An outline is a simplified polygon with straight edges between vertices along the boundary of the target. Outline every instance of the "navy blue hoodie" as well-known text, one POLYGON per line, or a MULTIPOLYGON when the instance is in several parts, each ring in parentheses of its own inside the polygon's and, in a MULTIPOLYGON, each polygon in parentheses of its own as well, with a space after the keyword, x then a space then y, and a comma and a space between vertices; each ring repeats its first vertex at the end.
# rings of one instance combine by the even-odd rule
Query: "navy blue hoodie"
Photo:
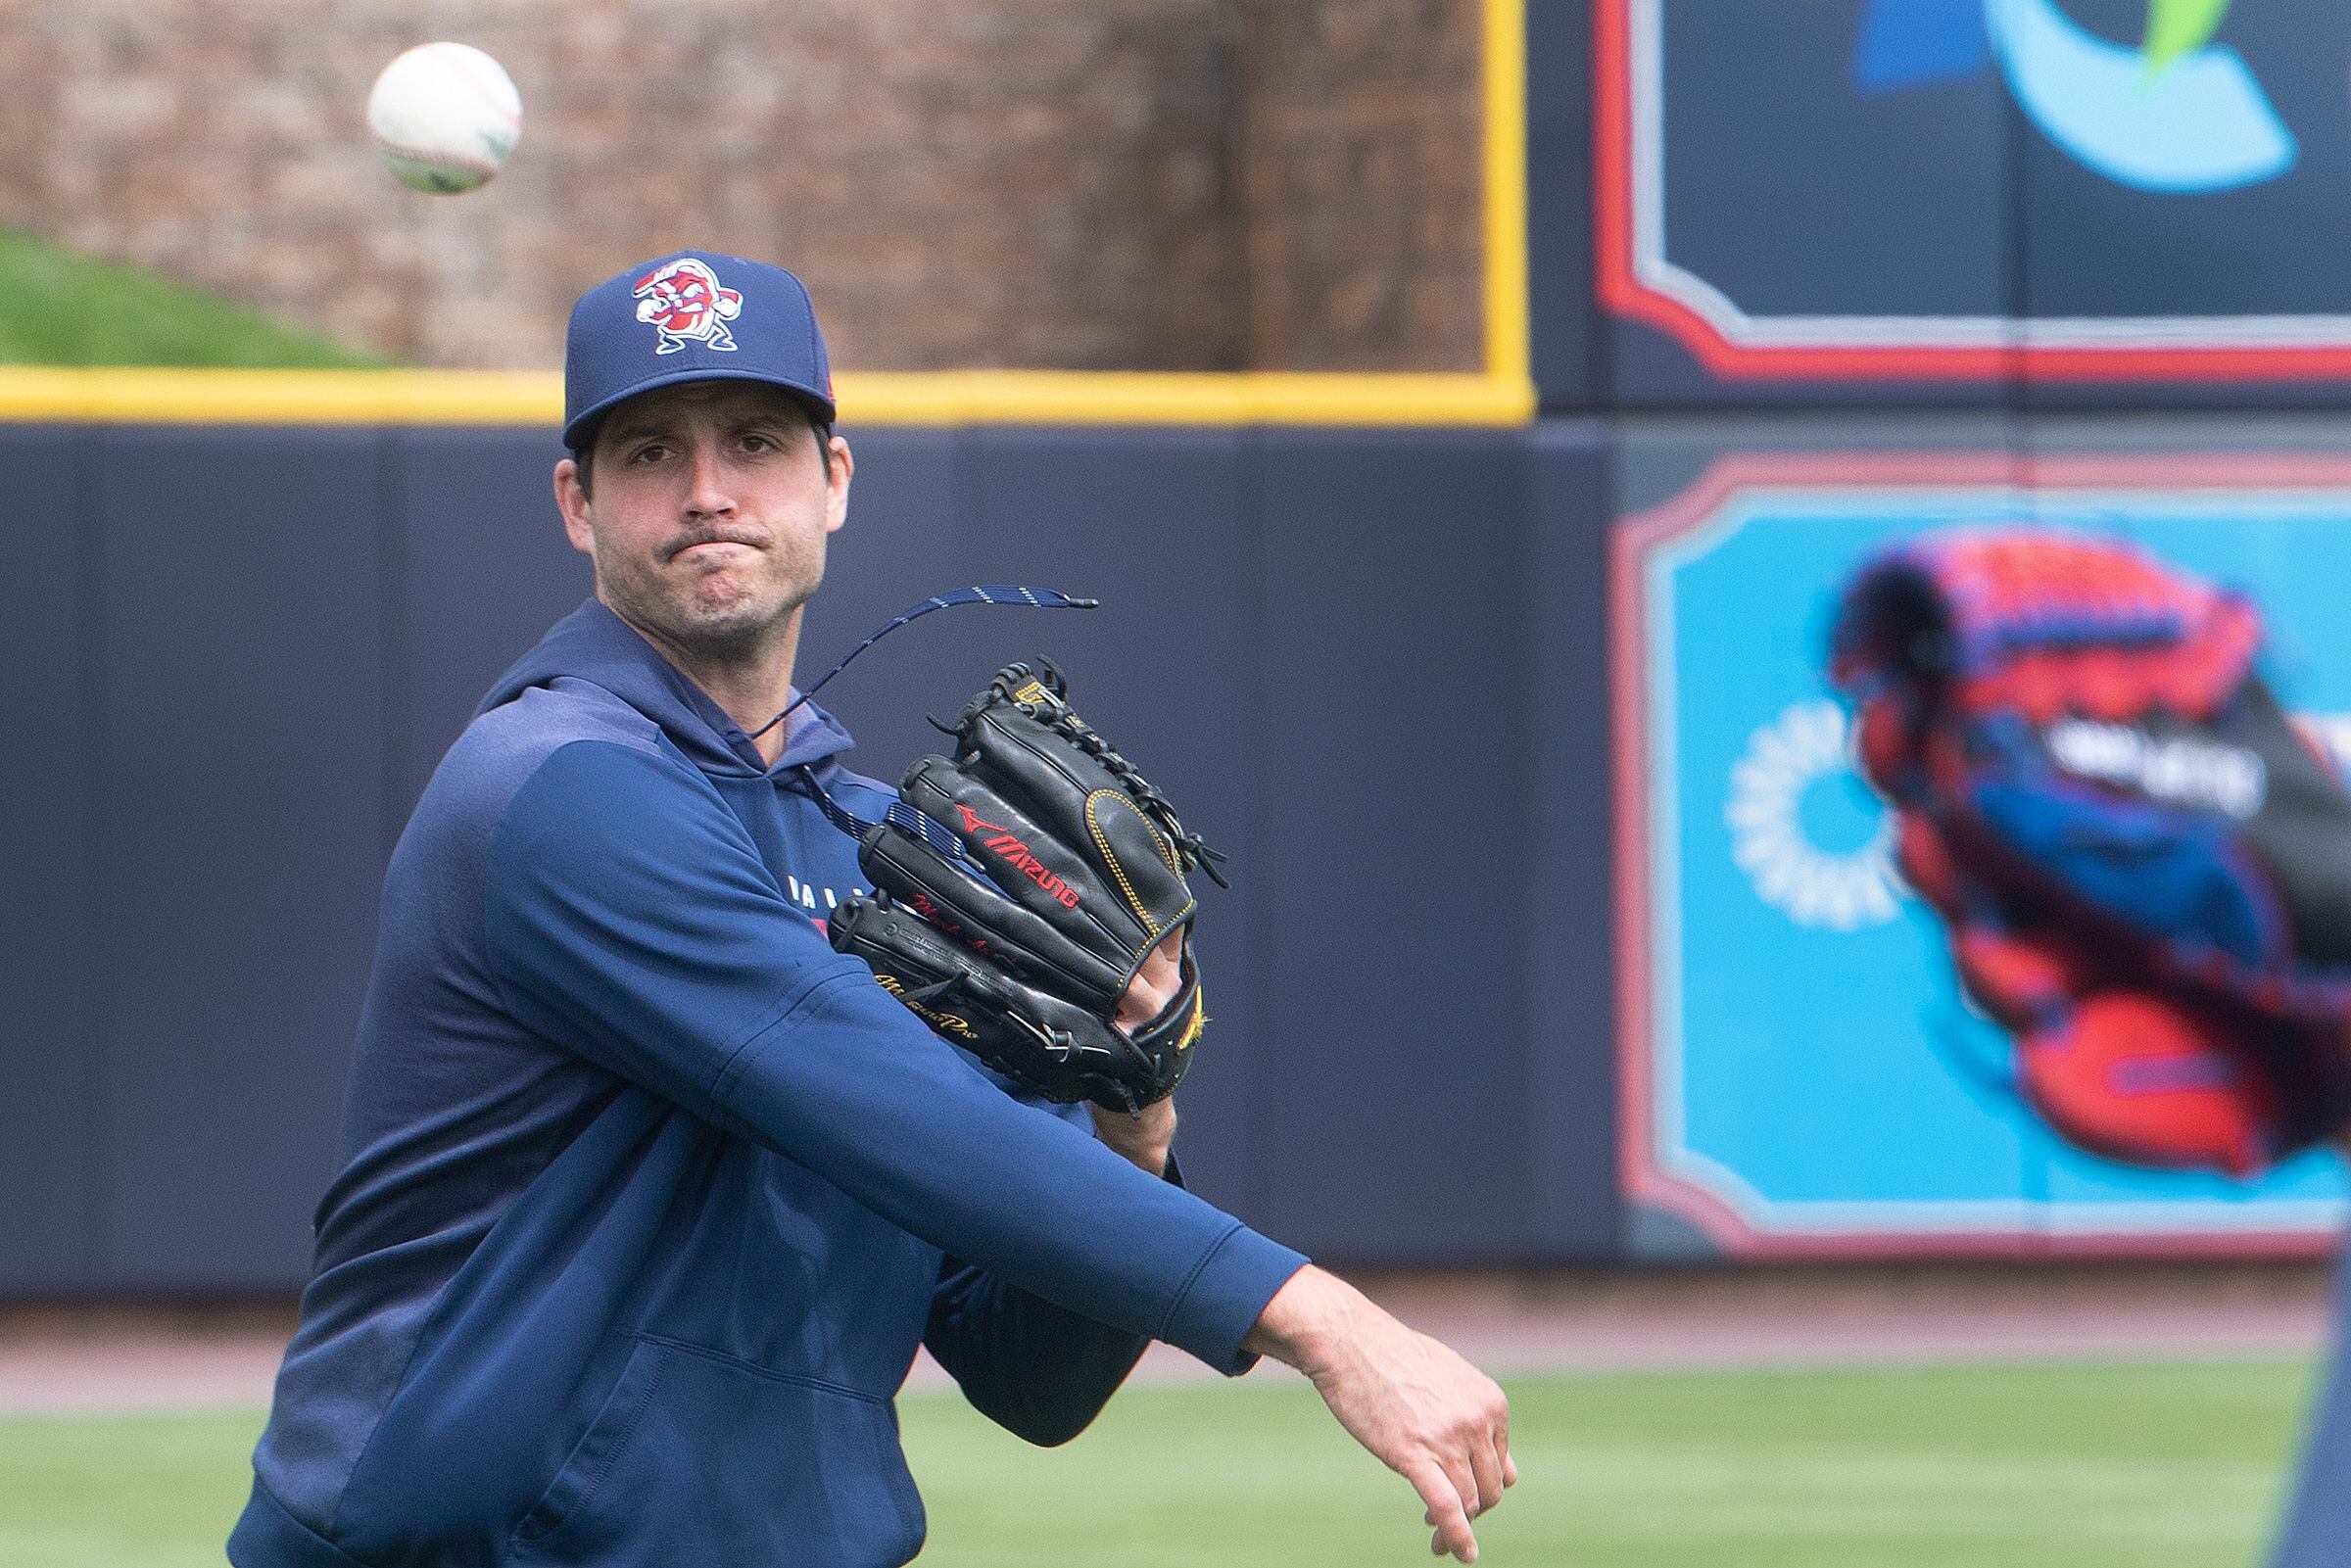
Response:
POLYGON ((1075 1119, 1012 1097, 828 945, 818 922, 858 883, 854 844, 816 810, 809 778, 866 816, 889 795, 838 764, 849 738, 828 715, 803 707, 779 764, 766 766, 740 728, 608 609, 587 603, 503 678, 434 776, 392 859, 347 1108, 342 1168, 318 1209, 315 1269, 256 1457, 257 1486, 228 1546, 238 1568, 471 1568, 475 1565, 894 1565, 920 1549, 924 1517, 898 1446, 892 1398, 925 1342, 983 1411, 1033 1441, 1060 1442, 1089 1421, 1149 1337, 1165 1338, 1228 1372, 1248 1366, 1239 1342, 1302 1258, 1105 1149, 1075 1119))

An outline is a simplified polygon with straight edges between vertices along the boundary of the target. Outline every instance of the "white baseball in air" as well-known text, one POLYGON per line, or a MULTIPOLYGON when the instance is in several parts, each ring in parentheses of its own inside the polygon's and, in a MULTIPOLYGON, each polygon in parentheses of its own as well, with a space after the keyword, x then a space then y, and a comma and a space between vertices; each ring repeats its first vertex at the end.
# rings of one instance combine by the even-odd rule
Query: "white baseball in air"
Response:
POLYGON ((497 173, 521 136, 522 109, 518 91, 504 69, 492 56, 468 45, 443 41, 414 46, 396 57, 379 75, 368 98, 367 120, 380 160, 398 179, 415 190, 436 194, 456 194, 477 188, 497 173))

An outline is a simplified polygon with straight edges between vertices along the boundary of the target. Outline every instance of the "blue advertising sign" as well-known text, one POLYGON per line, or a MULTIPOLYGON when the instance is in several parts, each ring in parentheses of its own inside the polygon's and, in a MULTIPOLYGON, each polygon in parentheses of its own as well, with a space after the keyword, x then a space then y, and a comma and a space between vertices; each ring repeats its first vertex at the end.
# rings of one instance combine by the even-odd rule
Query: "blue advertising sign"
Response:
POLYGON ((1602 300, 1618 316, 1661 330, 1719 379, 2309 382, 2351 375, 2351 270, 2337 263, 2351 199, 2351 11, 2334 0, 1872 0, 1833 5, 1752 5, 1731 0, 1600 0, 1595 13, 1597 258, 1602 300))
POLYGON ((1736 1254, 2305 1251, 2327 1244, 2349 1212, 2340 1163, 2313 1154, 2253 1182, 2128 1169, 2059 1144, 2012 1092, 2005 1040, 1960 997, 1938 926, 1894 871, 1887 817, 1850 765, 1846 714, 1824 678, 1825 638, 1837 592, 1862 560, 1899 539, 1952 525, 2035 520, 2125 536, 2185 570, 2249 591, 2271 625, 2271 675, 2281 695, 2331 741, 2351 739, 2351 634, 2341 613, 2341 584, 2351 581, 2351 461, 2239 453, 2181 458, 2037 458, 2028 491, 2010 453, 1725 458, 1676 499, 1619 525, 1612 567, 1620 992, 1621 1172, 1629 1203, 1736 1254))

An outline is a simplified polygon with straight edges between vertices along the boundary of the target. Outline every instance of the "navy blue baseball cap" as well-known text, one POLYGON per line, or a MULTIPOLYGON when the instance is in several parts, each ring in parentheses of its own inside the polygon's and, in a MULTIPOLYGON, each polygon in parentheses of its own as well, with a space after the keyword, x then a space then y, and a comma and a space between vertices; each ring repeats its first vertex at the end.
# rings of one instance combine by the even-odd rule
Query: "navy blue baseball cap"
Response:
POLYGON ((634 394, 695 380, 739 379, 771 383, 796 396, 826 427, 837 418, 829 359, 808 292, 797 276, 780 267, 711 252, 684 251, 635 266, 582 295, 570 314, 566 343, 564 444, 577 451, 599 416, 634 394))

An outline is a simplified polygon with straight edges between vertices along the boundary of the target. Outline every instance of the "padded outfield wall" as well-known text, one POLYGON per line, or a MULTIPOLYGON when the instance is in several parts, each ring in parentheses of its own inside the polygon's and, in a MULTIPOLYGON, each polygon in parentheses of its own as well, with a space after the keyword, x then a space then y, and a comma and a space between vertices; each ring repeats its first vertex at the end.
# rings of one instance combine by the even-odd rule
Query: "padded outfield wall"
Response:
MULTIPOLYGON (((1885 867, 1882 816, 1852 776, 1818 653, 1834 585, 1870 546, 1954 521, 2048 520, 2123 533, 2260 595, 2280 634, 2273 670, 2289 702, 2338 735, 2351 708, 2351 641, 2329 606, 2351 572, 2351 305, 2329 245, 2351 177, 2350 21, 2317 0, 2224 8, 2217 32, 2145 53, 2128 0, 1868 0, 1795 9, 1722 0, 1485 0, 1483 369, 1435 375, 843 374, 861 464, 854 517, 803 644, 812 665, 932 588, 1032 576, 1107 599, 1090 618, 962 611, 900 634, 837 688, 868 771, 888 774, 930 741, 925 726, 1001 659, 1045 650, 1236 864, 1203 927, 1219 1025, 1185 1097, 1187 1167, 1207 1192, 1286 1238, 1338 1259, 1435 1261, 2323 1251, 2346 1212, 2340 1172, 2314 1160, 2256 1186, 2131 1174, 2057 1150, 2002 1087, 1998 1045, 1959 1003, 1925 918, 1885 867), (2225 109, 2231 132, 2186 146, 2129 134, 2148 73, 2225 109)), ((0 882, 10 958, 0 998, 0 1293, 277 1289, 304 1276, 310 1205, 325 1180, 384 856, 422 782, 491 674, 586 591, 546 497, 556 392, 546 375, 201 376, 0 370, 0 513, 20 546, 0 583, 11 680, 0 684, 0 882)))
MULTIPOLYGON (((1853 776, 1817 654, 1833 587, 1863 549, 1926 525, 2026 513, 2118 529, 2261 594, 2280 634, 2277 673, 2291 703, 2339 730, 2351 716, 2351 649, 2329 585, 2351 578, 2351 442, 2327 421, 2084 419, 2036 423, 1849 418, 1830 432, 1783 421, 1549 421, 1504 430, 882 428, 857 431, 858 488, 803 644, 811 668, 932 589, 1032 579, 1103 597, 1092 615, 963 609, 902 631, 827 691, 862 740, 853 762, 888 776, 932 743, 928 726, 1004 659, 1044 651, 1072 669, 1086 706, 1233 858, 1234 889, 1205 896, 1216 1030, 1184 1094, 1186 1164, 1204 1191, 1276 1233, 1333 1258, 1410 1261, 2317 1250, 2342 1214, 2340 1174, 2313 1160, 2256 1187, 2128 1173, 2058 1150, 1997 1084, 1998 1042, 1961 1007, 1926 918, 1887 872, 1881 816, 1853 776)), ((491 677, 588 588, 548 498, 549 438, 512 429, 157 427, 0 430, 16 565, 0 582, 12 680, 0 688, 0 844, 10 982, 0 993, 0 1293, 267 1290, 304 1277, 310 1209, 327 1176, 383 861, 418 790, 491 677)))
MULTIPOLYGON (((922 715, 953 709, 1001 661, 1044 651, 1071 670, 1083 705, 1181 804, 1187 821, 1232 856, 1232 892, 1208 891, 1201 935, 1217 1025, 1183 1095, 1187 1168, 1203 1190, 1276 1233, 1334 1256, 1460 1260, 1605 1255, 1616 1239, 1606 1024, 1600 442, 1593 427, 1495 431, 884 429, 851 432, 860 458, 852 513, 802 643, 813 667, 925 594, 974 581, 1036 581, 1102 597, 1093 615, 965 609, 912 626, 870 653, 826 693, 862 741, 851 762, 889 777, 934 741, 922 715)), ((332 1168, 343 1074, 370 949, 380 871, 415 795, 491 678, 588 590, 548 496, 549 437, 510 429, 17 428, 0 431, 0 525, 23 546, 0 585, 11 680, 0 687, 0 843, 10 984, 0 995, 0 1292, 242 1290, 295 1285, 307 1274, 309 1212, 332 1168)))

